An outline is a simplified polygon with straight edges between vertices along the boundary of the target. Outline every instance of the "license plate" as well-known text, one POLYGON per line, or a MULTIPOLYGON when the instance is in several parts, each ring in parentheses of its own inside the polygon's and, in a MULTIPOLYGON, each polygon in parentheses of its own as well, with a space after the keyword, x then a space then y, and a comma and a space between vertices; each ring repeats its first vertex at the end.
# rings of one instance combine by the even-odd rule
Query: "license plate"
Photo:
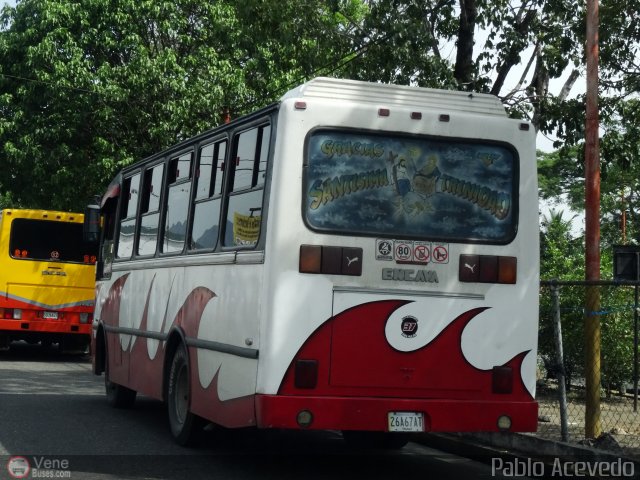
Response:
POLYGON ((388 428, 390 432, 420 432, 424 431, 424 415, 420 412, 388 412, 388 428))
POLYGON ((43 314, 42 318, 47 319, 52 319, 57 320, 58 318, 58 312, 54 312, 44 311, 43 314))

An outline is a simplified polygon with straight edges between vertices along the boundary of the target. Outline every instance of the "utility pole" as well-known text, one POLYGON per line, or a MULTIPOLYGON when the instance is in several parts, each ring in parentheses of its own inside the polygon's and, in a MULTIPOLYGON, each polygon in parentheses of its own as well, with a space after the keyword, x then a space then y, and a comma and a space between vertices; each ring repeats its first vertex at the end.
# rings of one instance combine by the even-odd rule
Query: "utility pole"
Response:
MULTIPOLYGON (((585 173, 585 242, 586 246, 585 259, 586 263, 585 276, 587 281, 596 281, 600 279, 600 176, 599 153, 598 79, 598 28, 599 24, 598 9, 598 0, 587 0, 586 45, 587 82, 586 89, 585 173)), ((600 388, 600 320, 596 312, 600 311, 600 292, 597 285, 587 286, 585 312, 586 398, 585 425, 585 437, 590 438, 597 438, 601 433, 600 388)))
POLYGON ((621 222, 622 244, 626 244, 626 213, 625 196, 624 187, 621 194, 621 222))

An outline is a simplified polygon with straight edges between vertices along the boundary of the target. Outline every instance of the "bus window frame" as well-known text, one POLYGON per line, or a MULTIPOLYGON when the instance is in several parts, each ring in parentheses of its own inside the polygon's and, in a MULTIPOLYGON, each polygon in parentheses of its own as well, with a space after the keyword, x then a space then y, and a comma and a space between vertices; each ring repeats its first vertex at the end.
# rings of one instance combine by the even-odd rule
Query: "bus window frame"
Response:
MULTIPOLYGON (((16 261, 52 263, 57 263, 75 265, 96 265, 99 254, 98 247, 99 243, 96 243, 96 249, 95 253, 96 263, 89 263, 81 261, 69 260, 51 258, 43 258, 15 256, 15 250, 12 250, 12 245, 15 240, 15 236, 16 220, 19 225, 24 222, 41 222, 61 224, 73 224, 78 225, 78 223, 64 218, 64 220, 51 218, 23 217, 18 216, 14 218, 8 216, 9 225, 8 252, 8 258, 16 261)), ((84 242, 88 244, 93 242, 84 242)))
POLYGON ((268 199, 270 182, 274 156, 274 149, 277 115, 269 115, 258 118, 253 121, 238 126, 230 133, 230 148, 228 148, 225 169, 232 169, 226 172, 224 190, 224 200, 222 205, 220 226, 217 251, 225 252, 236 251, 249 251, 264 250, 265 232, 267 224, 268 199), (261 219, 259 237, 253 245, 224 245, 228 220, 230 199, 235 196, 254 192, 263 190, 260 213, 261 219), (237 153, 240 135, 253 129, 258 129, 254 154, 254 168, 251 187, 233 191, 233 186, 235 179, 235 164, 232 160, 237 153), (266 160, 265 179, 263 183, 256 182, 256 176, 259 171, 260 156, 263 143, 263 133, 265 127, 269 127, 269 140, 266 145, 268 149, 266 160))
POLYGON ((153 258, 157 254, 160 234, 161 230, 161 224, 162 206, 165 190, 165 180, 167 177, 167 165, 164 158, 158 161, 152 162, 141 168, 141 190, 137 215, 138 224, 136 229, 135 238, 135 249, 132 258, 153 258), (163 165, 163 169, 160 184, 160 193, 158 203, 158 210, 151 212, 147 211, 143 213, 141 212, 143 199, 147 192, 146 191, 145 178, 148 172, 161 165, 163 165), (158 223, 156 241, 156 247, 153 253, 147 254, 139 254, 139 243, 141 231, 141 224, 144 217, 153 215, 158 214, 158 223))
POLYGON ((321 234, 375 238, 402 239, 433 242, 460 244, 493 245, 503 246, 512 243, 518 236, 520 216, 520 169, 521 158, 516 148, 511 144, 504 141, 425 134, 416 134, 385 130, 377 130, 345 127, 319 126, 308 131, 304 141, 302 178, 301 187, 302 191, 301 214, 303 222, 306 228, 313 232, 321 234), (353 230, 345 231, 319 228, 310 224, 307 218, 308 193, 307 188, 309 160, 309 146, 311 137, 315 134, 323 131, 330 132, 351 133, 363 135, 397 137, 430 141, 440 141, 445 140, 449 143, 481 144, 501 147, 509 151, 513 155, 512 195, 512 208, 513 212, 511 234, 505 241, 495 241, 473 238, 452 238, 441 236, 420 236, 381 232, 372 233, 353 230))
POLYGON ((99 245, 104 247, 107 241, 106 238, 109 233, 108 217, 106 213, 108 211, 106 207, 112 205, 112 219, 113 225, 112 229, 111 248, 112 249, 110 261, 108 263, 105 259, 103 248, 99 248, 98 253, 98 259, 96 263, 96 280, 110 280, 112 273, 112 264, 116 261, 115 252, 119 235, 119 219, 118 215, 120 206, 120 193, 119 195, 106 198, 101 207, 102 226, 100 234, 99 245))
MULTIPOLYGON (((124 169, 118 174, 120 188, 120 192, 117 196, 117 205, 115 214, 116 222, 114 237, 114 264, 145 259, 234 252, 239 251, 264 251, 268 216, 268 210, 275 144, 277 135, 278 103, 264 108, 237 124, 233 123, 222 125, 152 156, 141 160, 124 169), (122 191, 126 180, 140 174, 140 189, 144 171, 162 162, 166 163, 163 175, 163 188, 160 213, 161 230, 159 234, 159 241, 164 235, 166 208, 168 168, 169 161, 191 151, 192 157, 189 181, 191 189, 189 199, 187 221, 187 236, 182 251, 164 253, 157 247, 154 255, 137 255, 139 229, 141 216, 140 211, 141 194, 138 195, 135 220, 133 254, 127 258, 117 258, 115 253, 119 247, 121 216, 124 203, 122 191), (222 246, 229 199, 231 195, 232 181, 228 168, 232 168, 230 158, 234 140, 239 134, 252 128, 270 127, 270 137, 266 145, 268 149, 264 181, 260 187, 240 191, 237 193, 245 193, 255 190, 262 190, 262 218, 259 237, 255 244, 247 246, 222 246), (188 244, 193 222, 196 189, 195 188, 195 171, 200 152, 200 148, 223 140, 227 142, 224 164, 219 221, 220 225, 215 249, 190 249, 188 244)), ((104 272, 102 278, 106 279, 110 277, 111 272, 104 272)), ((259 165, 259 157, 255 160, 259 165)))
MULTIPOLYGON (((139 211, 141 196, 138 192, 135 213, 134 217, 122 217, 122 212, 124 204, 124 187, 127 180, 130 180, 137 175, 139 175, 138 190, 140 190, 140 185, 142 181, 142 167, 138 167, 123 174, 121 184, 120 193, 118 199, 118 205, 116 211, 116 222, 117 222, 114 240, 114 262, 121 262, 130 261, 136 257, 137 245, 137 238, 139 226, 139 211), (135 223, 133 237, 132 254, 128 257, 118 257, 117 253, 120 246, 120 233, 122 221, 136 219, 135 223)), ((128 210, 129 203, 127 200, 127 212, 128 210)))
POLYGON ((192 143, 185 147, 173 151, 164 158, 165 170, 163 180, 163 192, 160 207, 160 220, 158 235, 158 241, 156 247, 156 256, 161 257, 172 257, 186 254, 185 253, 188 242, 188 235, 192 212, 195 164, 195 155, 197 143, 192 143), (190 191, 188 196, 187 205, 185 233, 185 237, 181 251, 176 251, 166 252, 162 251, 161 245, 165 238, 167 207, 169 199, 169 194, 171 187, 184 184, 190 184, 190 191), (176 179, 169 184, 171 164, 173 160, 177 161, 186 154, 190 155, 189 175, 183 179, 176 179))
MULTIPOLYGON (((231 132, 226 132, 221 135, 206 138, 196 144, 197 157, 195 160, 193 173, 189 220, 188 225, 187 254, 198 254, 216 252, 221 244, 221 235, 223 211, 226 195, 226 186, 228 174, 231 138, 231 132), (211 248, 194 248, 189 245, 192 239, 196 205, 220 199, 220 210, 218 216, 218 232, 216 237, 214 246, 211 248), (225 153, 222 159, 223 169, 216 172, 216 176, 221 173, 222 177, 219 194, 215 192, 215 179, 213 183, 214 192, 207 197, 197 199, 197 183, 196 181, 199 177, 199 172, 203 149, 209 146, 214 146, 214 156, 221 143, 225 143, 225 153)), ((220 168, 216 163, 216 169, 220 168)))

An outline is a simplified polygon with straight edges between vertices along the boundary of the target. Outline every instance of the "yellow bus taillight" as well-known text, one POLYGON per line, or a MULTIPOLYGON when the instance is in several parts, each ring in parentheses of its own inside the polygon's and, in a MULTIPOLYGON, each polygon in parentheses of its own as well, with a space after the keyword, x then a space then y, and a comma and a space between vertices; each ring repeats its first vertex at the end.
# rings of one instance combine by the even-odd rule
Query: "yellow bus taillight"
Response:
POLYGON ((20 309, 16 309, 0 308, 0 318, 7 319, 13 319, 18 320, 22 319, 22 310, 20 309))

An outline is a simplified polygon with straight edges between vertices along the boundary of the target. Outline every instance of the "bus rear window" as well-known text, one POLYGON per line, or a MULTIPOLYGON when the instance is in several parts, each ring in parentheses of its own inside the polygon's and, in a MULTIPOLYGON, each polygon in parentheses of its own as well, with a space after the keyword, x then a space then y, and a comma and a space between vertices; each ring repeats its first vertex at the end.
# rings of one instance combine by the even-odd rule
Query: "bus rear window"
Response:
POLYGON ((74 223, 18 218, 13 220, 11 228, 10 253, 11 257, 19 259, 83 263, 95 263, 97 252, 97 244, 83 241, 83 225, 79 223, 74 223))
POLYGON ((454 139, 317 130, 307 138, 305 166, 305 221, 313 230, 371 236, 384 236, 449 241, 506 244, 515 238, 517 219, 518 160, 514 150, 502 144, 454 139))

